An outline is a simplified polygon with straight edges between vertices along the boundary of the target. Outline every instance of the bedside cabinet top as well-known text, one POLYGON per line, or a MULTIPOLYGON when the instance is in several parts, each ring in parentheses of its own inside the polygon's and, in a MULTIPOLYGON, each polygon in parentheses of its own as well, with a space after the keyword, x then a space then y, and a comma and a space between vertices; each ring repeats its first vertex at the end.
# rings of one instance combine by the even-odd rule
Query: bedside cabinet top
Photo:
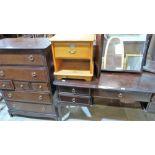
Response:
POLYGON ((49 39, 45 38, 7 38, 5 39, 1 39, 0 42, 0 49, 45 49, 52 44, 50 43, 49 39))
POLYGON ((59 42, 64 41, 68 41, 66 42, 74 41, 77 42, 75 41, 79 42, 80 41, 89 42, 87 41, 91 42, 95 41, 95 35, 94 34, 84 35, 75 35, 77 34, 73 35, 62 35, 58 34, 58 35, 53 36, 55 37, 50 38, 50 41, 54 41, 58 42, 61 41, 59 42))

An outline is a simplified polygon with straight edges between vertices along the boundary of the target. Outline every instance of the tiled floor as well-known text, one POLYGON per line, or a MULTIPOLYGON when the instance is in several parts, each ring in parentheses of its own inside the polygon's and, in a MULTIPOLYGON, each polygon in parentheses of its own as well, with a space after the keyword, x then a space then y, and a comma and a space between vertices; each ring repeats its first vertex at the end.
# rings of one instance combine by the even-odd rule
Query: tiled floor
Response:
MULTIPOLYGON (((90 106, 89 112, 87 108, 73 107, 68 108, 71 110, 69 117, 67 120, 70 121, 75 121, 86 120, 91 121, 89 120, 96 121, 124 121, 128 120, 135 121, 148 121, 155 120, 155 114, 149 113, 147 113, 140 109, 126 108, 120 107, 116 107, 99 105, 95 105, 91 107, 90 106)), ((18 116, 10 117, 7 110, 8 110, 7 107, 3 104, 1 104, 1 107, 5 106, 1 111, 0 114, 0 120, 3 121, 39 121, 43 119, 38 119, 22 117, 18 116)))

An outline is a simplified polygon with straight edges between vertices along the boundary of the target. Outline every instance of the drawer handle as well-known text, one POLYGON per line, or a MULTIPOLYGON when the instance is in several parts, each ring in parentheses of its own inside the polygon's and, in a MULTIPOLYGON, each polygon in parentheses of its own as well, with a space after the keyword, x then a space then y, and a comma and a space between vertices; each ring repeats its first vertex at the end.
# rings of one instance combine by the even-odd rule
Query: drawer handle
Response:
POLYGON ((25 86, 22 84, 19 86, 22 88, 25 86))
POLYGON ((2 77, 6 76, 5 75, 3 70, 0 70, 0 76, 2 77))
POLYGON ((42 85, 39 85, 39 89, 42 89, 42 85))
POLYGON ((120 92, 118 95, 119 98, 122 98, 123 96, 122 92, 121 94, 120 92))
POLYGON ((32 72, 32 77, 36 77, 37 76, 36 72, 32 72))
POLYGON ((41 94, 39 97, 40 102, 42 99, 43 101, 43 96, 41 94))
POLYGON ((3 83, 2 86, 4 88, 7 86, 3 83))
POLYGON ((8 96, 10 98, 12 98, 12 93, 8 93, 7 97, 8 96))
POLYGON ((31 62, 35 61, 34 60, 34 59, 33 55, 31 55, 28 57, 31 62))
POLYGON ((74 93, 76 92, 74 88, 72 89, 72 93, 76 94, 74 93))
POLYGON ((75 103, 76 102, 74 97, 73 99, 72 97, 72 102, 75 103))
POLYGON ((70 50, 69 52, 70 54, 74 54, 78 51, 74 50, 70 50))

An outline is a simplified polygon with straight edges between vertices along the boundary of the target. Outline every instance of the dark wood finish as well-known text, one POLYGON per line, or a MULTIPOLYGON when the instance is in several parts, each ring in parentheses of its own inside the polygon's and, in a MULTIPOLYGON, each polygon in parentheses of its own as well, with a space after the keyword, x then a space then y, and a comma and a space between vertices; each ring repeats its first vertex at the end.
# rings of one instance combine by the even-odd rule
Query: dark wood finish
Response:
MULTIPOLYGON (((50 43, 48 39, 40 38, 17 38, 11 39, 7 38, 9 39, 4 39, 0 40, 0 79, 3 83, 7 80, 12 82, 13 88, 11 91, 7 90, 1 91, 8 107, 8 110, 11 116, 14 115, 20 115, 24 116, 35 117, 50 118, 57 119, 57 115, 53 101, 53 94, 56 89, 52 86, 53 76, 53 65, 51 51, 50 43)), ((10 82, 9 82, 7 86, 9 88, 10 82)))
POLYGON ((11 80, 0 80, 0 89, 9 90, 14 90, 14 86, 11 80))

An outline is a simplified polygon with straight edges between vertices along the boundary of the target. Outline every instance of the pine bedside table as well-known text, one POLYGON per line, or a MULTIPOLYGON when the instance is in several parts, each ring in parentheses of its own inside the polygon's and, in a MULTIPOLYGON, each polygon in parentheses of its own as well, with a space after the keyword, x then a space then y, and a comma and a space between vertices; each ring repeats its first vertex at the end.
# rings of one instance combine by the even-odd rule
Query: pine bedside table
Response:
POLYGON ((93 43, 95 39, 95 35, 57 35, 53 37, 49 40, 52 42, 52 47, 54 66, 55 70, 54 74, 57 79, 62 79, 66 78, 73 79, 83 79, 87 81, 91 81, 92 78, 94 73, 93 51, 93 43))

